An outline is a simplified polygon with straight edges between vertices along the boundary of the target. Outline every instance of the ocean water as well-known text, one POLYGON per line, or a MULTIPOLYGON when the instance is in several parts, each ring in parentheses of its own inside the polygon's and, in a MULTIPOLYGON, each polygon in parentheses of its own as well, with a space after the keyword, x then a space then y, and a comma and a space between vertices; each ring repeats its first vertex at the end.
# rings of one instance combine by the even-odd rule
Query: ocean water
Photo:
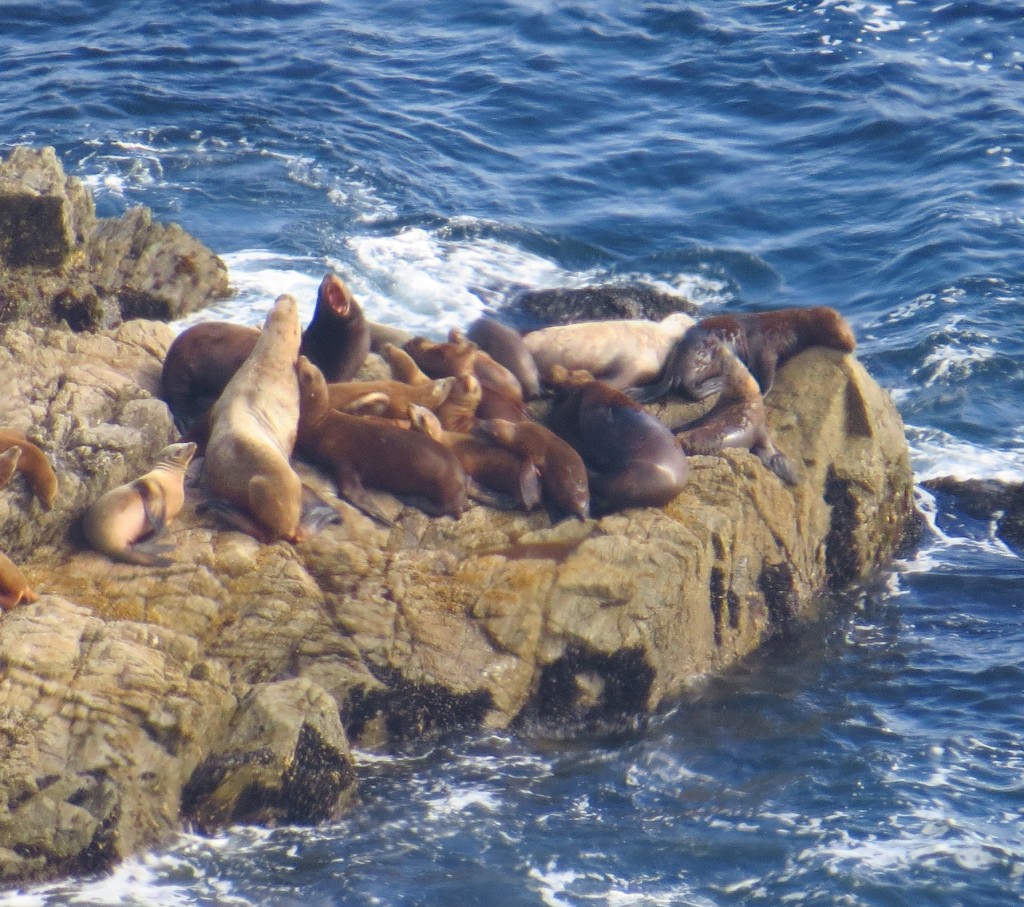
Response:
MULTIPOLYGON (((709 311, 815 304, 835 305, 856 327, 862 362, 895 397, 905 421, 917 477, 1024 478, 1024 9, 1017 3, 835 0, 646 2, 510 0, 463 4, 436 0, 211 0, 181 5, 145 0, 59 0, 51 5, 0 1, 0 146, 53 145, 69 171, 87 181, 104 216, 140 203, 198 236, 226 260, 238 295, 202 315, 257 324, 277 293, 294 292, 310 314, 317 284, 328 268, 344 275, 371 317, 436 337, 523 289, 643 280, 691 299, 709 311)), ((234 829, 210 839, 187 834, 102 876, 0 894, 4 905, 576 905, 1006 905, 1024 902, 1024 564, 984 523, 957 517, 921 488, 927 527, 919 547, 868 586, 828 602, 824 615, 630 731, 585 738, 473 734, 428 742, 393 755, 357 754, 364 804, 348 818, 325 828, 234 829)))

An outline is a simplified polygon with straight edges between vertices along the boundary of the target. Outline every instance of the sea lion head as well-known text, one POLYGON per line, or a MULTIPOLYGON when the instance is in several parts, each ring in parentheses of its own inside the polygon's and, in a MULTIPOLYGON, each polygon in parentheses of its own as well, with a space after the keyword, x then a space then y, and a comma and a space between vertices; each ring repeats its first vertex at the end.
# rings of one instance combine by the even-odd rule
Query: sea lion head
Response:
POLYGON ((810 328, 811 341, 818 344, 847 353, 852 353, 856 347, 856 339, 851 327, 838 311, 833 308, 825 306, 818 306, 807 309, 804 314, 805 322, 810 328))
POLYGON ((179 442, 167 446, 160 451, 157 458, 158 465, 182 471, 186 469, 197 451, 197 444, 193 442, 179 442))
POLYGON ((305 423, 313 416, 329 408, 329 401, 327 385, 322 373, 306 356, 299 356, 296 365, 296 372, 298 380, 300 405, 300 422, 305 423))
POLYGON ((325 308, 339 319, 347 319, 355 304, 355 298, 345 283, 336 274, 328 273, 324 277, 318 290, 317 303, 317 309, 325 308))
POLYGON ((424 407, 416 404, 410 404, 408 408, 408 415, 412 428, 422 433, 436 441, 440 441, 445 432, 436 414, 424 407))
POLYGON ((298 303, 291 294, 281 294, 275 301, 266 317, 263 330, 257 342, 271 342, 275 339, 279 339, 293 345, 297 352, 300 344, 302 331, 299 319, 298 303))

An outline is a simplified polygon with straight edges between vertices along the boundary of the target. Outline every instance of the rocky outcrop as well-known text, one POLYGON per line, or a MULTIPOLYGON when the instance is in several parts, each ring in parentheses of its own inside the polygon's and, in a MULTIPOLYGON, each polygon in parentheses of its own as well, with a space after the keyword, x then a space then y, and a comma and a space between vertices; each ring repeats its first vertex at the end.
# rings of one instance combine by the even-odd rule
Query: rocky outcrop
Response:
POLYGON ((673 312, 680 311, 693 315, 698 313, 698 307, 687 299, 645 284, 635 283, 622 285, 602 284, 571 288, 566 287, 524 290, 514 295, 502 309, 502 318, 525 328, 543 325, 568 324, 592 320, 637 319, 661 320, 673 312))
POLYGON ((948 476, 925 480, 921 485, 951 502, 956 510, 971 519, 994 523, 995 533, 1007 545, 1020 553, 1024 553, 1024 482, 1006 482, 994 479, 960 479, 948 476))
POLYGON ((147 208, 135 208, 119 218, 96 218, 92 197, 78 178, 67 176, 53 149, 17 147, 0 164, 0 322, 24 317, 39 325, 65 322, 75 330, 109 327, 131 318, 177 319, 229 294, 226 265, 206 247, 175 224, 155 224, 147 208))
MULTIPOLYGON (((196 463, 190 474, 186 505, 169 532, 175 563, 163 569, 117 564, 82 548, 76 526, 83 510, 103 491, 147 471, 156 452, 175 436, 170 414, 153 394, 171 331, 162 323, 134 321, 92 335, 8 324, 0 344, 0 424, 23 430, 50 455, 59 476, 58 502, 43 512, 18 475, 0 493, 0 535, 4 549, 22 568, 40 599, 0 617, 0 876, 11 881, 105 866, 190 820, 207 829, 229 821, 314 821, 338 815, 355 797, 347 737, 368 748, 456 726, 506 728, 534 721, 591 722, 641 714, 673 699, 701 674, 729 666, 798 616, 829 586, 864 578, 890 557, 913 513, 911 471, 900 419, 891 401, 854 358, 816 348, 786 363, 767 402, 778 446, 799 464, 800 484, 789 488, 746 451, 692 459, 692 478, 671 505, 552 525, 546 514, 496 511, 478 504, 460 518, 431 518, 382 494, 382 505, 398 515, 394 527, 381 527, 336 499, 326 477, 298 463, 304 481, 338 506, 344 520, 299 545, 263 544, 197 516, 196 463)), ((657 410, 671 424, 692 416, 696 409, 672 401, 657 410)))

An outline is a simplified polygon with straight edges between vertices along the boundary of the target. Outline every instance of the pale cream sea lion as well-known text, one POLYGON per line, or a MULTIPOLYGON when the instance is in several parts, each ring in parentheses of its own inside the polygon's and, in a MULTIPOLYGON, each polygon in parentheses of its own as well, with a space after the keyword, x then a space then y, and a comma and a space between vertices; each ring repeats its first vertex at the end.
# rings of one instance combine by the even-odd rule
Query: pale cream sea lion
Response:
POLYGON ((622 320, 587 322, 543 328, 526 334, 523 338, 524 344, 532 355, 543 379, 549 382, 552 368, 557 365, 570 371, 584 370, 617 388, 649 383, 659 376, 671 351, 679 340, 695 322, 692 316, 676 311, 660 321, 636 320, 622 320))
POLYGON ((152 469, 135 480, 107 491, 90 506, 83 518, 83 528, 86 540, 93 549, 117 561, 146 566, 168 566, 173 562, 162 555, 170 546, 154 544, 183 507, 185 472, 197 449, 195 442, 183 442, 170 445, 161 450, 152 469))

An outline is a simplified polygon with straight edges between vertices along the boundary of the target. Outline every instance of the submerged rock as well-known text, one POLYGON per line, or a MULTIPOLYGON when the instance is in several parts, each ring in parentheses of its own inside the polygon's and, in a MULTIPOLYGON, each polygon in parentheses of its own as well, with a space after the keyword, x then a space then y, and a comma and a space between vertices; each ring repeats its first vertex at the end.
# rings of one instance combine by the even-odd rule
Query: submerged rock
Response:
MULTIPOLYGON (((184 508, 168 533, 174 564, 156 569, 114 563, 83 548, 75 527, 86 507, 106 489, 141 474, 175 433, 170 414, 154 393, 171 332, 163 323, 133 321, 89 336, 13 323, 2 329, 0 423, 26 432, 50 455, 59 476, 58 501, 44 513, 17 475, 0 493, 0 539, 40 597, 0 619, 0 880, 29 879, 102 868, 177 829, 186 815, 206 829, 230 821, 316 821, 338 815, 354 798, 346 738, 376 747, 454 726, 506 728, 533 721, 594 722, 636 716, 672 700, 700 675, 725 668, 802 615, 829 585, 856 582, 887 562, 913 515, 911 470, 901 420, 888 396, 853 357, 813 348, 786 362, 766 403, 776 443, 798 465, 800 484, 789 488, 745 450, 691 459, 692 478, 670 505, 551 525, 547 514, 498 511, 477 504, 459 519, 431 517, 380 494, 396 524, 384 528, 338 500, 327 477, 298 463, 303 480, 337 506, 344 520, 300 544, 260 544, 248 536, 219 528, 194 512, 201 495, 192 469, 184 508)), ((654 408, 671 425, 688 420, 700 407, 671 401, 654 408)), ((381 371, 373 355, 366 372, 381 371)))
POLYGON ((514 324, 521 329, 594 320, 643 319, 659 321, 676 311, 696 315, 700 309, 686 298, 643 284, 616 285, 602 284, 571 288, 526 289, 512 297, 497 314, 501 320, 514 324))
POLYGON ((921 482, 924 487, 952 499, 958 509, 970 518, 994 522, 996 534, 1009 546, 1024 554, 1024 483, 1018 482, 1014 483, 991 479, 987 480, 973 479, 963 480, 952 477, 938 477, 921 482))
POLYGON ((97 219, 91 195, 79 179, 67 175, 52 148, 16 147, 0 165, 0 322, 26 318, 39 325, 66 322, 74 331, 113 326, 129 318, 177 319, 229 294, 227 268, 215 254, 177 225, 154 223, 148 208, 134 208, 121 217, 97 219))

